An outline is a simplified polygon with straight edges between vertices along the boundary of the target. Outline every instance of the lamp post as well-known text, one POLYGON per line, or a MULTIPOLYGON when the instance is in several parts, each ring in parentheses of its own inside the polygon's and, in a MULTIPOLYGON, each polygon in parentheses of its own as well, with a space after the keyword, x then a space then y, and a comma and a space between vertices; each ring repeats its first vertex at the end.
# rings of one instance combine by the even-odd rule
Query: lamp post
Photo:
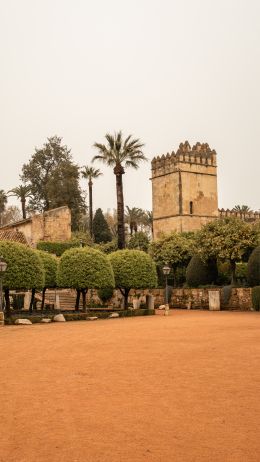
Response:
POLYGON ((0 256, 0 312, 4 311, 3 310, 3 280, 7 267, 7 263, 4 261, 3 256, 0 256))
POLYGON ((165 315, 168 315, 169 310, 168 299, 168 276, 170 273, 171 267, 167 264, 163 266, 162 270, 165 277, 165 315))

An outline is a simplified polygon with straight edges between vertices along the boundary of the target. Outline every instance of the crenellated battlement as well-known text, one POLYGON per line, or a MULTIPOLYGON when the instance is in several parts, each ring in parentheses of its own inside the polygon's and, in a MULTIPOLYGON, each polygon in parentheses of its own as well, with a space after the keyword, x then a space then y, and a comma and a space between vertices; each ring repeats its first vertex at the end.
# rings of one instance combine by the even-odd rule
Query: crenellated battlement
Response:
POLYGON ((165 155, 154 157, 152 161, 152 177, 164 175, 175 171, 181 169, 185 167, 184 165, 180 166, 180 164, 187 164, 187 166, 195 165, 216 167, 216 151, 211 149, 207 143, 201 143, 197 142, 192 148, 187 140, 183 143, 180 143, 179 147, 176 153, 173 151, 165 155))
POLYGON ((223 209, 218 209, 218 212, 219 218, 231 217, 235 218, 239 218, 245 221, 252 222, 259 220, 260 220, 260 212, 253 211, 245 212, 238 212, 233 210, 225 209, 221 208, 223 209))

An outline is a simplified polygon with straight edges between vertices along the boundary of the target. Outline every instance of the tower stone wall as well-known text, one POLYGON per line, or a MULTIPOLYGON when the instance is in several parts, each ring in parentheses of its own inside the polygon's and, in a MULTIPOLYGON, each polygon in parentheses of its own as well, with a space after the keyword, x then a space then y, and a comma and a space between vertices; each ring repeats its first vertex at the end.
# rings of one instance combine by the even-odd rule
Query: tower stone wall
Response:
POLYGON ((178 150, 169 154, 156 157, 152 161, 152 177, 153 219, 154 239, 158 238, 161 233, 168 233, 172 231, 184 232, 193 231, 201 228, 202 225, 218 217, 217 173, 216 156, 215 150, 211 150, 207 143, 202 144, 198 143, 191 148, 187 140, 185 143, 181 143, 178 150))

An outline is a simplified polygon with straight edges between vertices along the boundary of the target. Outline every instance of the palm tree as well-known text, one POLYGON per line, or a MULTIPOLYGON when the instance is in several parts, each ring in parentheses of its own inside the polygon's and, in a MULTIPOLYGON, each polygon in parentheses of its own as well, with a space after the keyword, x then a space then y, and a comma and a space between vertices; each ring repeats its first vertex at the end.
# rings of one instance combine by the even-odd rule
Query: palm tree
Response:
POLYGON ((130 228, 130 234, 132 237, 133 231, 136 233, 138 228, 138 225, 142 222, 144 214, 143 210, 139 208, 135 207, 131 208, 127 206, 126 205, 125 222, 129 224, 130 228))
POLYGON ((251 211, 250 207, 246 205, 237 205, 231 210, 238 213, 240 213, 240 216, 245 218, 245 214, 248 213, 252 212, 251 211))
POLYGON ((21 200, 22 212, 23 219, 26 219, 26 199, 29 197, 31 197, 31 187, 27 185, 19 185, 19 186, 14 188, 9 191, 8 192, 9 196, 14 196, 21 200))
POLYGON ((123 139, 121 130, 113 135, 107 133, 105 136, 107 143, 106 145, 99 143, 95 143, 94 147, 99 151, 99 155, 94 156, 92 161, 99 160, 101 161, 113 169, 116 179, 117 207, 118 246, 119 250, 125 248, 124 208, 123 185, 122 176, 125 172, 125 167, 132 167, 137 169, 140 161, 147 160, 142 150, 144 146, 139 139, 132 139, 132 135, 129 135, 124 141, 123 139))
POLYGON ((147 209, 144 213, 143 218, 143 222, 144 226, 148 227, 152 235, 153 235, 153 212, 148 210, 147 209))
POLYGON ((99 169, 94 169, 94 167, 84 166, 82 172, 81 170, 82 177, 88 180, 89 194, 89 226, 91 238, 93 237, 93 209, 92 190, 93 182, 92 180, 97 178, 102 175, 102 174, 99 169))
POLYGON ((5 208, 7 201, 7 196, 4 191, 5 190, 0 190, 0 227, 2 224, 2 215, 5 210, 5 208))

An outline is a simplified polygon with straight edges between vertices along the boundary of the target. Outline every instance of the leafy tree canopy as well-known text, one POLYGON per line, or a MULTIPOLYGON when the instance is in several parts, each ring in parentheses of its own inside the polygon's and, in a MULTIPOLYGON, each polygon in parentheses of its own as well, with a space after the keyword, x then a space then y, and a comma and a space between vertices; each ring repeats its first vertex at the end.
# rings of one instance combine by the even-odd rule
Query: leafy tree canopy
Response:
POLYGON ((44 251, 38 250, 36 251, 40 258, 42 262, 44 268, 45 274, 45 279, 44 286, 48 288, 52 288, 56 286, 56 279, 57 273, 58 261, 56 257, 44 251))
POLYGON ((149 255, 142 251, 125 249, 126 250, 119 250, 109 255, 110 260, 112 265, 115 277, 115 283, 116 287, 129 288, 151 288, 157 286, 157 279, 156 268, 154 263, 149 255))
POLYGON ((66 145, 62 145, 62 139, 56 136, 47 139, 47 141, 41 149, 36 149, 28 164, 24 164, 22 170, 22 180, 28 183, 31 190, 31 197, 29 203, 29 208, 40 212, 61 206, 66 205, 71 209, 72 215, 72 228, 77 229, 80 214, 84 209, 84 202, 79 185, 79 181, 80 171, 78 166, 73 163, 70 151, 66 145))
POLYGON ((109 258, 111 262, 115 277, 115 284, 117 288, 119 288, 124 297, 125 308, 127 308, 128 300, 128 295, 131 288, 149 288, 156 287, 157 283, 157 276, 155 264, 149 255, 142 251, 125 249, 127 250, 119 250, 109 255, 109 258))
POLYGON ((3 281, 4 288, 11 289, 19 289, 42 288, 44 285, 45 276, 43 264, 37 252, 22 244, 16 243, 14 242, 0 241, 0 254, 7 263, 7 269, 3 281))
POLYGON ((89 247, 85 247, 81 248, 73 248, 64 252, 59 263, 57 280, 60 287, 69 287, 79 289, 114 287, 114 277, 111 265, 107 256, 99 251, 89 247))
POLYGON ((244 256, 257 245, 258 236, 254 228, 249 224, 237 218, 225 218, 215 220, 204 226, 197 234, 196 244, 198 252, 204 260, 211 258, 217 258, 221 260, 226 260, 230 261, 232 273, 232 283, 235 279, 235 266, 236 262, 241 261, 244 256))
POLYGON ((170 264, 174 268, 187 264, 191 257, 194 244, 193 234, 191 233, 184 234, 175 232, 163 236, 157 240, 152 242, 150 246, 150 253, 158 266, 162 266, 165 264, 170 264))

